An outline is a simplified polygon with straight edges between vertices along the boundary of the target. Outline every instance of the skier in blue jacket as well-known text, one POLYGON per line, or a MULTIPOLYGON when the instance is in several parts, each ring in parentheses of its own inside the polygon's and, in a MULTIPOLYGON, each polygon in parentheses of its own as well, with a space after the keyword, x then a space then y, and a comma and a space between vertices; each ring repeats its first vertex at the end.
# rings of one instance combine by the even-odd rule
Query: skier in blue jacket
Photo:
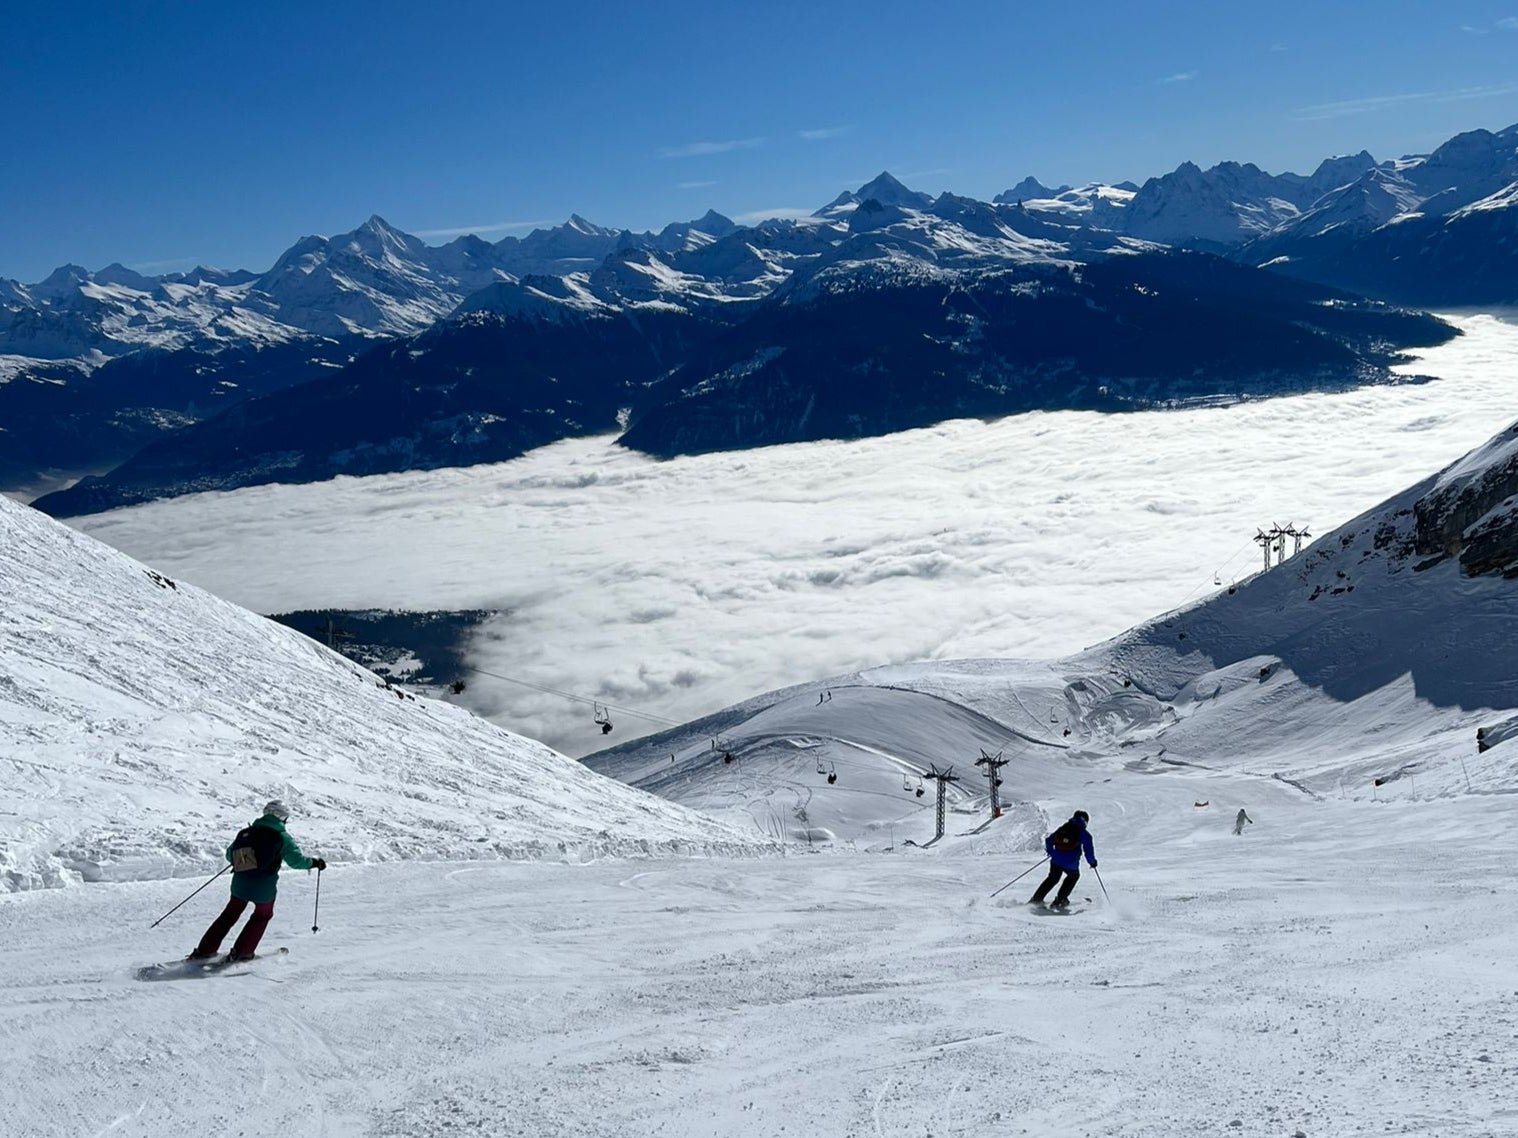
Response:
POLYGON ((1046 837, 1045 847, 1050 863, 1050 871, 1030 900, 1030 904, 1042 903, 1047 894, 1059 881, 1063 874, 1065 879, 1050 907, 1056 909, 1068 908, 1070 896, 1080 876, 1080 861, 1082 854, 1093 869, 1097 866, 1092 839, 1087 829, 1089 815, 1083 810, 1077 810, 1069 820, 1046 837))

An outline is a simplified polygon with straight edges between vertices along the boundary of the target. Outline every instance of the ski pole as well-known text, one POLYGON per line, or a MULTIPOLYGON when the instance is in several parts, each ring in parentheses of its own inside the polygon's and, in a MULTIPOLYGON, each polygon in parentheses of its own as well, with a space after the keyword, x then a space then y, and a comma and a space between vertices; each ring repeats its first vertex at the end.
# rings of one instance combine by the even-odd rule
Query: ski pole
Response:
POLYGON ((171 915, 219 877, 231 868, 229 864, 220 870, 183 900, 151 924, 149 928, 153 928, 171 915))
POLYGON ((317 869, 317 877, 315 901, 315 907, 313 913, 313 925, 311 930, 313 934, 318 932, 317 918, 319 913, 320 886, 322 870, 317 869))
POLYGON ((1047 856, 1015 877, 1005 885, 993 892, 990 896, 994 898, 998 894, 1042 865, 1049 858, 1047 856))
POLYGON ((1096 866, 1093 866, 1093 872, 1096 876, 1108 905, 1110 906, 1110 895, 1108 895, 1103 882, 1102 881, 1099 871, 1096 866))

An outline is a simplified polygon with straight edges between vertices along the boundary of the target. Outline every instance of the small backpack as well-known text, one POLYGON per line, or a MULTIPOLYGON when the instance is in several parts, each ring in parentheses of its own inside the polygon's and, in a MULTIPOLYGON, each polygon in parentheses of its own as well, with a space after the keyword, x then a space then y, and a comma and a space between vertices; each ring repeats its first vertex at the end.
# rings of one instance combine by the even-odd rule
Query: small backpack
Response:
POLYGON ((236 835, 230 849, 232 869, 234 873, 247 873, 266 875, 277 872, 283 850, 284 837, 277 831, 265 826, 250 825, 236 835))
POLYGON ((1079 851, 1081 847, 1081 828, 1075 821, 1068 821, 1050 835, 1050 843, 1055 851, 1063 853, 1073 853, 1079 851))

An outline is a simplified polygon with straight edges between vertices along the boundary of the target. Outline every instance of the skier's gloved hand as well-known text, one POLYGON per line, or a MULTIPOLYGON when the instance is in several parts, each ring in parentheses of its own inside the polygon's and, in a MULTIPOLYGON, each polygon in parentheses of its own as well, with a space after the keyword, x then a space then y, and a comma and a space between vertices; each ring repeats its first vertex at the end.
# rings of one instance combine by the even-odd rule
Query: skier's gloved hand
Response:
POLYGON ((1089 863, 1093 869, 1097 868, 1098 864, 1097 860, 1093 860, 1089 863))
POLYGON ((320 857, 312 859, 312 866, 319 871, 324 871, 327 867, 327 863, 320 857))

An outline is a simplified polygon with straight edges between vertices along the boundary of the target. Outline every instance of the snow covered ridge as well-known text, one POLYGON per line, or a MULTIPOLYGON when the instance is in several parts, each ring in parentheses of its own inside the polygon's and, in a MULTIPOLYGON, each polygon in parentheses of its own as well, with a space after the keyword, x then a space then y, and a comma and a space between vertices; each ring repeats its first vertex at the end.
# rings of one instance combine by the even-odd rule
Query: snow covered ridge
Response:
MULTIPOLYGON (((617 271, 619 260, 633 254, 631 281, 642 275, 647 290, 718 301, 762 295, 786 277, 791 260, 819 252, 818 241, 856 224, 862 206, 924 212, 956 196, 912 191, 886 172, 854 191, 845 191, 809 219, 741 227, 717 212, 642 234, 596 225, 574 214, 562 225, 491 243, 471 234, 434 247, 374 216, 347 234, 301 237, 265 273, 198 268, 190 272, 148 277, 116 263, 96 272, 68 263, 33 285, 0 278, 0 353, 46 360, 109 357, 144 349, 214 348, 230 343, 279 343, 301 336, 390 336, 420 332, 480 289, 534 275, 557 278, 617 271)), ((1132 182, 1051 188, 1030 177, 982 207, 1063 220, 1140 239, 1225 249, 1256 241, 1321 237, 1336 226, 1373 229, 1416 210, 1443 223, 1512 209, 1518 177, 1518 126, 1494 133, 1480 129, 1457 135, 1431 153, 1378 163, 1368 152, 1325 159, 1311 175, 1270 174, 1249 163, 1222 162, 1205 171, 1189 162, 1138 187, 1132 182), (1334 211, 1322 212, 1332 194, 1340 195, 1334 211)))
MULTIPOLYGON (((1190 609, 1168 614, 1091 653, 1172 705, 1182 722, 1240 684, 1287 682, 1270 699, 1272 721, 1234 727, 1273 732, 1311 701, 1332 700, 1334 719, 1288 766, 1310 785, 1363 768, 1373 754, 1384 769, 1426 771, 1432 787, 1469 788, 1472 773, 1454 763, 1474 755, 1474 731, 1505 723, 1518 702, 1518 480, 1518 424, 1448 468, 1324 536, 1293 558, 1190 609)), ((1493 750, 1485 789, 1518 789, 1518 770, 1508 747, 1493 750)), ((1218 737, 1218 747, 1249 751, 1250 741, 1218 737)))
POLYGON ((412 697, 297 633, 152 570, 23 506, 0 498, 0 765, 6 772, 6 795, 0 806, 0 888, 6 891, 204 873, 217 867, 229 836, 256 816, 264 801, 279 796, 293 807, 291 830, 305 846, 332 861, 475 858, 586 858, 674 853, 748 854, 764 848, 757 838, 605 779, 537 742, 511 734, 448 704, 412 697))
POLYGON ((108 473, 36 501, 53 516, 76 516, 196 491, 501 461, 556 439, 616 430, 631 409, 623 444, 664 457, 816 439, 868 437, 963 417, 992 417, 1053 408, 1127 411, 1204 399, 1234 400, 1389 381, 1400 350, 1443 342, 1456 333, 1444 322, 1196 252, 1175 250, 943 193, 926 206, 858 202, 844 222, 772 229, 766 237, 791 254, 724 248, 750 238, 742 232, 666 261, 644 253, 613 258, 621 268, 565 278, 556 289, 540 278, 491 286, 425 333, 375 348, 338 373, 243 403, 143 450, 108 473), (791 267, 766 299, 712 301, 707 275, 737 263, 742 275, 782 274, 781 262, 791 267))
POLYGON ((1002 802, 1015 803, 994 847, 1035 850, 1052 817, 1043 805, 1105 795, 1107 783, 1183 770, 1223 781, 1243 774, 1303 797, 1371 797, 1389 783, 1402 795, 1413 779, 1422 795, 1518 791, 1518 715, 1518 580, 1487 563, 1424 556, 1425 530, 1500 535, 1511 552, 1518 528, 1511 487, 1518 437, 1517 425, 1445 470, 1325 535, 1298 555, 1186 609, 1167 614, 1080 654, 1054 661, 938 661, 878 668, 755 697, 695 723, 586 757, 586 765, 695 807, 795 840, 884 844, 931 838, 931 783, 917 796, 929 764, 953 765, 961 780, 949 788, 946 848, 975 848, 989 816, 988 785, 974 765, 978 756, 1001 752, 1010 760, 1002 802))
MULTIPOLYGON (((12 445, 0 451, 0 486, 31 495, 113 469, 156 441, 254 397, 319 379, 382 339, 418 335, 459 313, 484 312, 543 327, 617 315, 633 321, 684 316, 731 326, 746 322, 772 298, 794 304, 851 292, 883 300, 863 317, 887 325, 894 317, 880 291, 902 283, 972 283, 983 274, 1158 253, 1163 243, 1210 250, 1252 267, 1401 304, 1462 307, 1518 302, 1518 131, 1461 133, 1431 153, 1378 163, 1367 153, 1325 160, 1312 175, 1270 174, 1250 164, 1223 162, 1205 171, 1190 163, 1145 183, 1052 188, 1029 178, 993 201, 911 190, 886 172, 804 218, 740 226, 715 213, 639 235, 580 219, 492 243, 470 235, 436 248, 374 216, 348 234, 300 239, 264 274, 211 270, 149 278, 117 265, 94 273, 68 264, 34 285, 0 280, 0 423, 12 445)), ((404 469, 403 456, 435 451, 421 465, 454 461, 460 448, 487 462, 519 452, 457 443, 473 430, 413 439, 403 432, 366 437, 334 451, 396 456, 383 469, 404 469)), ((134 499, 107 494, 65 507, 73 514, 134 499)), ((450 401, 437 420, 499 414, 450 401)), ((202 487, 247 484, 215 470, 202 487)), ((326 454, 306 455, 311 468, 343 468, 326 454)), ((992 385, 1022 373, 992 364, 992 385)), ((661 372, 687 362, 670 357, 661 372)))

